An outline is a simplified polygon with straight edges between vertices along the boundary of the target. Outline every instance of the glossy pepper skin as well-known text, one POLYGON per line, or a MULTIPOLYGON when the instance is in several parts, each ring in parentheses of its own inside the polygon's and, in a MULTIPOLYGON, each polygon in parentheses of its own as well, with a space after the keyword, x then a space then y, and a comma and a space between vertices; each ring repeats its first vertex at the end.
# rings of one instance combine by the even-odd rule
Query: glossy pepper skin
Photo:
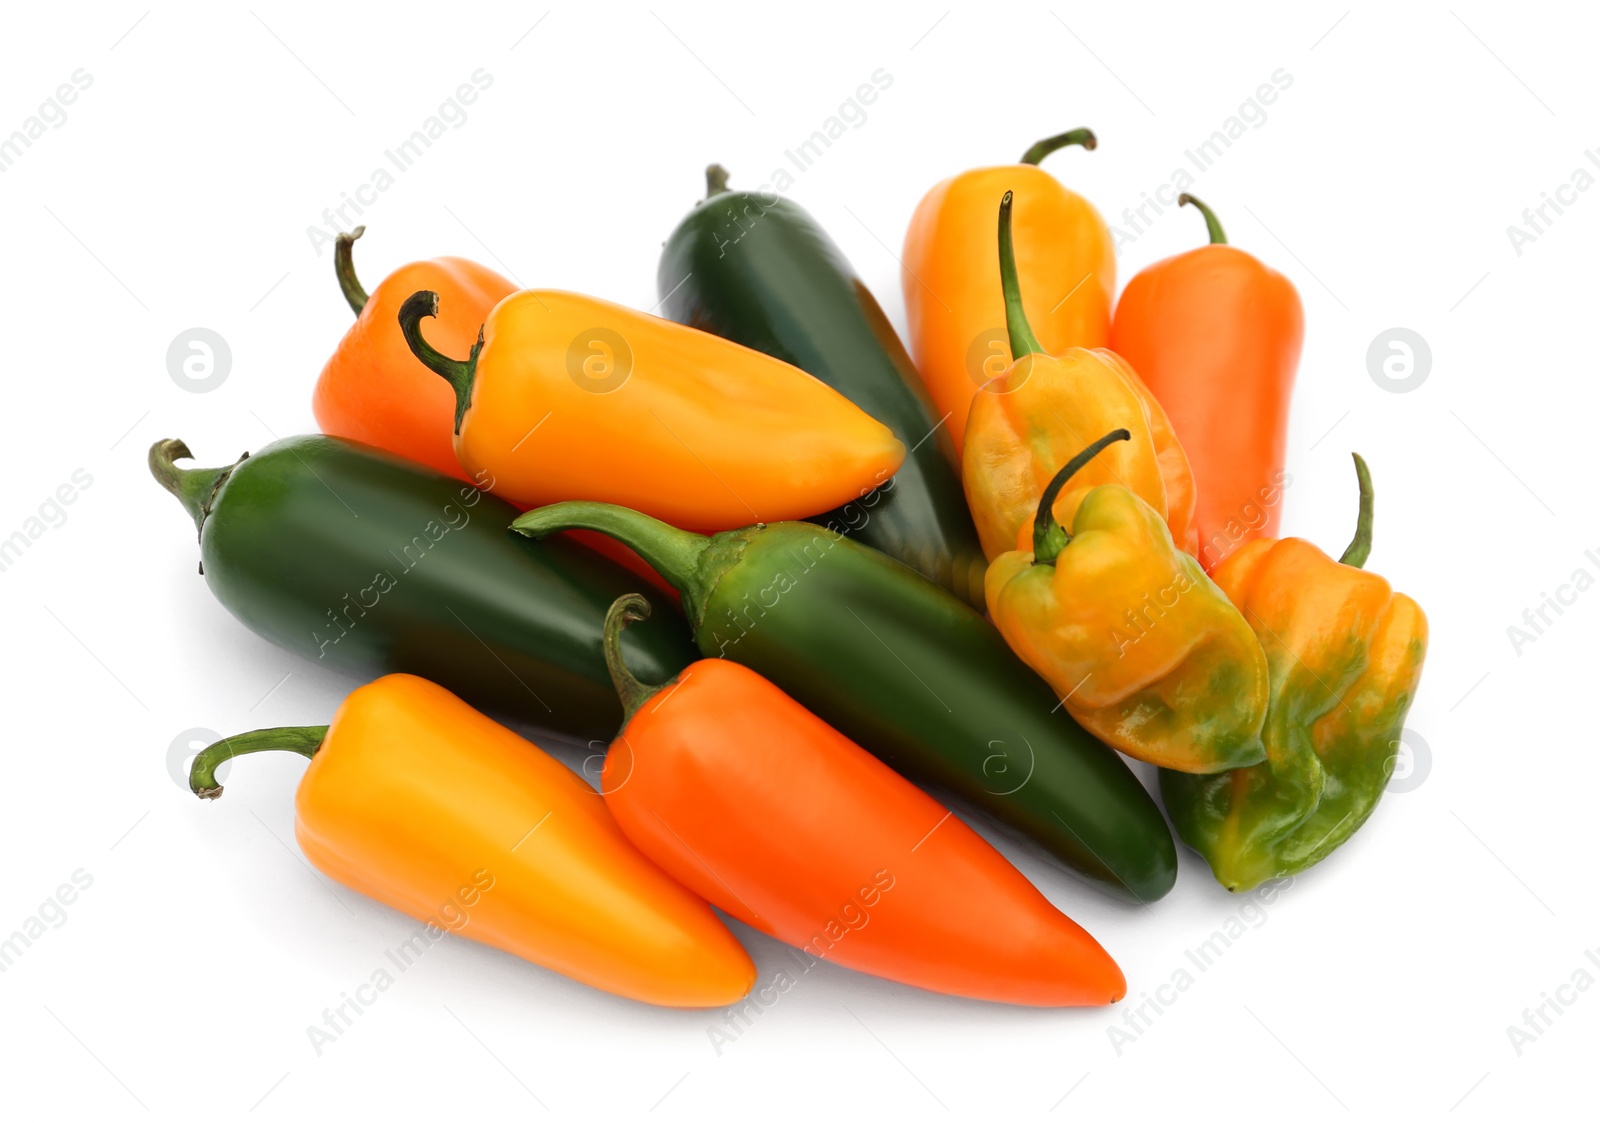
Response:
POLYGON ((962 452, 973 397, 980 387, 1003 372, 1010 360, 1006 352, 1006 312, 1002 302, 994 236, 994 201, 1009 190, 1017 199, 1018 267, 1030 322, 1035 326, 1046 353, 1057 354, 1071 347, 1102 348, 1108 345, 1116 263, 1112 236, 1094 206, 1037 166, 1048 153, 1073 144, 1092 150, 1097 142, 1090 129, 1076 129, 1035 144, 1018 164, 970 170, 937 184, 920 202, 908 228, 902 255, 902 280, 912 353, 939 415, 947 414, 958 454, 962 452))
POLYGON ((1247 890, 1268 879, 1300 873, 1321 861, 1346 841, 1371 815, 1390 778, 1404 721, 1419 684, 1427 645, 1427 621, 1419 605, 1380 577, 1362 570, 1370 544, 1371 490, 1365 465, 1357 456, 1363 512, 1356 538, 1338 562, 1304 539, 1257 539, 1240 548, 1214 571, 1214 577, 1256 629, 1265 650, 1271 678, 1271 698, 1265 730, 1267 761, 1246 769, 1205 777, 1163 771, 1160 790, 1180 837, 1206 859, 1219 882, 1233 892, 1247 890))
POLYGON ((1128 488, 1113 484, 1093 488, 1078 505, 1070 535, 1049 512, 1056 491, 1107 445, 1129 440, 1128 430, 1117 430, 1091 445, 1063 468, 1041 498, 1033 548, 1003 554, 988 569, 987 587, 990 616, 1015 653, 1063 696, 1068 713, 1098 738, 1134 758, 1187 773, 1212 773, 1258 763, 1265 758, 1261 735, 1268 705, 1268 671, 1261 645, 1243 617, 1192 556, 1177 549, 1162 517, 1128 488))
POLYGON ((336 239, 335 265, 340 287, 357 318, 322 371, 313 394, 312 405, 319 427, 326 433, 371 445, 426 465, 446 475, 468 478, 455 456, 451 430, 455 400, 453 390, 419 362, 411 352, 398 325, 398 312, 405 299, 421 288, 441 293, 441 315, 428 329, 429 341, 446 353, 466 353, 492 307, 517 289, 515 285, 491 270, 459 257, 443 257, 402 266, 384 279, 370 295, 362 287, 353 268, 352 246, 365 230, 364 226, 336 239))
POLYGON ((1126 428, 1133 440, 1115 445, 1090 462, 1060 493, 1053 511, 1059 524, 1071 525, 1079 503, 1094 487, 1114 483, 1126 486, 1163 516, 1181 550, 1195 549, 1195 486, 1186 455, 1161 407, 1132 368, 1111 351, 1074 348, 1048 354, 1032 330, 1024 308, 1014 250, 1012 193, 1007 192, 999 202, 998 273, 1013 363, 973 399, 963 457, 963 484, 989 560, 1009 551, 1030 549, 1038 501, 1058 469, 1108 430, 1126 428))
MULTIPOLYGON (((623 833, 670 876, 741 921, 821 959, 940 993, 1033 1006, 1103 1005, 1123 997, 1126 987, 1120 968, 1091 936, 1059 911, 988 843, 944 807, 809 712, 756 672, 727 659, 701 659, 671 682, 648 687, 630 674, 619 653, 608 646, 608 657, 629 717, 607 755, 601 790, 623 833)), ((641 597, 620 599, 607 622, 607 642, 650 609, 641 597)))
POLYGON ((943 788, 989 815, 1092 883, 1126 899, 1153 902, 1172 888, 1176 870, 1175 846, 1157 806, 1121 759, 1061 712, 1056 695, 1014 655, 990 623, 951 593, 883 554, 816 525, 789 522, 750 527, 705 538, 614 505, 562 503, 525 514, 512 525, 525 534, 542 535, 577 526, 599 530, 630 544, 680 591, 701 653, 726 658, 755 670, 815 715, 916 783, 943 788))
POLYGON ((872 491, 817 520, 908 565, 980 608, 985 560, 963 496, 949 421, 935 413, 912 362, 880 307, 837 246, 804 209, 786 198, 726 189, 726 172, 715 164, 707 171, 709 195, 679 223, 665 245, 658 273, 663 313, 681 323, 714 333, 797 366, 828 384, 887 426, 910 451, 898 471, 881 479, 872 491))
POLYGON ((1205 214, 1212 243, 1151 265, 1129 281, 1119 301, 1111 334, 1111 347, 1131 364, 1165 409, 1189 459, 1197 491, 1198 558, 1210 572, 1239 545, 1258 537, 1275 537, 1280 520, 1282 491, 1291 480, 1284 471, 1289 403, 1303 340, 1303 309, 1291 281, 1244 251, 1226 244, 1221 225, 1205 205, 1185 194, 1179 201, 1195 204, 1205 214))
POLYGON ((711 530, 820 513, 865 494, 900 466, 906 449, 892 433, 833 389, 792 366, 718 337, 594 298, 556 291, 524 291, 495 306, 466 362, 445 357, 421 337, 421 321, 441 308, 437 293, 417 292, 401 306, 400 325, 415 355, 456 389, 455 450, 463 467, 497 494, 523 507, 576 498, 631 504, 677 525, 711 530))
MULTIPOLYGON (((151 473, 181 501, 198 528, 202 574, 216 598, 256 634, 317 663, 365 677, 401 670, 426 676, 482 706, 576 739, 609 738, 622 720, 601 649, 601 628, 608 605, 623 593, 648 588, 638 578, 579 544, 562 539, 534 545, 504 531, 517 509, 468 485, 362 445, 324 435, 283 439, 224 469, 186 469, 174 463, 191 455, 181 441, 158 441, 149 452, 151 473)), ((651 673, 673 675, 696 656, 684 620, 663 594, 655 596, 656 617, 627 635, 630 661, 651 673)))
POLYGON ((329 726, 262 730, 217 742, 195 758, 190 787, 203 799, 221 795, 214 769, 236 755, 284 748, 311 757, 296 794, 296 838, 307 859, 327 876, 390 907, 614 994, 667 1007, 719 1007, 741 999, 755 980, 755 967, 745 950, 703 901, 666 876, 628 841, 594 790, 566 766, 441 688, 415 676, 396 674, 379 679, 349 694, 329 726))

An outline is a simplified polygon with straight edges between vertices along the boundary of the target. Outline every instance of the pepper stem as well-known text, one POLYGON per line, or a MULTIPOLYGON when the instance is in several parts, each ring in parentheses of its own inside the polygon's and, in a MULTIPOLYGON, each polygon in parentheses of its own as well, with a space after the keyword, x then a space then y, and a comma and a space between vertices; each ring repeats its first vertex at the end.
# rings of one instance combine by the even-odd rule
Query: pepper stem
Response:
POLYGON ((709 200, 717 195, 728 191, 729 171, 719 164, 711 164, 706 169, 707 192, 705 198, 709 200))
POLYGON ((1043 492, 1036 512, 1034 528, 1034 564, 1053 565, 1059 554, 1071 540, 1071 534, 1056 520, 1053 509, 1055 501, 1066 482, 1092 459, 1112 443, 1132 439, 1128 429, 1117 429, 1107 434, 1082 450, 1065 464, 1052 479, 1043 492))
POLYGON ((1014 361, 1028 354, 1043 354, 1043 350, 1033 333, 1026 319, 1019 287, 1014 252, 1011 217, 1013 193, 1007 190, 1000 203, 998 232, 1000 269, 1010 347, 1014 361))
POLYGON ((1363 567, 1371 551, 1374 507, 1374 493, 1369 469, 1363 458, 1357 453, 1352 453, 1358 479, 1359 493, 1359 505, 1357 525, 1354 536, 1339 560, 1343 564, 1358 568, 1363 567))
POLYGON ((1201 212, 1205 220, 1209 237, 1211 244, 1227 244, 1227 239, 1220 221, 1209 206, 1193 195, 1184 193, 1179 195, 1178 201, 1179 205, 1192 205, 1201 212))
POLYGON ((190 773, 190 788, 200 799, 217 799, 224 789, 216 780, 215 772, 222 764, 235 757, 263 751, 280 750, 296 752, 310 759, 320 748, 328 732, 329 726, 267 728, 241 734, 219 740, 197 754, 192 763, 190 773))
POLYGON ((645 514, 617 505, 591 501, 565 501, 528 511, 511 523, 511 530, 539 539, 560 530, 587 529, 602 533, 630 547, 691 603, 702 604, 705 591, 699 570, 701 558, 711 540, 704 536, 681 530, 645 514))
POLYGON ((642 682, 627 668, 621 647, 622 632, 630 623, 647 619, 651 613, 650 603, 642 594, 630 593, 617 598, 608 609, 603 626, 603 651, 606 665, 623 708, 624 726, 644 704, 668 684, 652 685, 642 682))
POLYGON ((421 290, 408 297, 401 307, 398 318, 404 336, 413 354, 427 367, 450 383, 456 394, 456 404, 453 432, 459 434, 464 415, 470 403, 477 359, 484 343, 482 328, 466 361, 452 359, 436 350, 421 334, 420 323, 424 317, 434 317, 438 315, 439 296, 435 291, 421 290))
POLYGON ((1037 142, 1026 151, 1019 163, 1026 165, 1038 165, 1045 157, 1061 148, 1078 144, 1086 150, 1093 151, 1097 146, 1097 138, 1089 128, 1077 128, 1037 142))
POLYGON ((341 232, 336 236, 334 264, 337 279, 342 292, 354 313, 359 317, 369 298, 354 271, 352 249, 354 242, 364 234, 366 228, 362 225, 347 233, 341 232))
POLYGON ((180 501, 195 523, 197 530, 202 529, 216 495, 233 471, 250 456, 247 451, 234 463, 221 468, 207 469, 187 469, 178 467, 174 461, 193 457, 184 441, 177 439, 164 439, 153 443, 148 454, 148 466, 154 478, 180 501))

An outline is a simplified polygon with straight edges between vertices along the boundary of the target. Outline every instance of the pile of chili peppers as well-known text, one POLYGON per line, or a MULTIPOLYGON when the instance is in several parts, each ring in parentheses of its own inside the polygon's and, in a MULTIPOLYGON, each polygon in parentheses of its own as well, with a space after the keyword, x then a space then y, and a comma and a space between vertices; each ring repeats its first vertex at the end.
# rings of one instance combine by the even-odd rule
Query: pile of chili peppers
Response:
POLYGON ((362 679, 327 725, 257 730, 217 741, 193 760, 193 792, 215 799, 219 765, 242 754, 285 749, 311 759, 296 796, 296 836, 309 861, 333 879, 423 921, 459 899, 463 934, 609 992, 672 1007, 738 1003, 756 979, 752 959, 717 913, 855 970, 947 994, 1036 1006, 1104 1005, 1126 993, 1124 975, 1107 951, 925 788, 1000 826, 1109 894, 1149 905, 1175 884, 1177 835, 1234 892, 1310 868, 1345 842, 1376 808, 1421 671, 1428 627, 1420 607, 1369 570, 1374 490, 1360 455, 1357 531, 1337 561, 1304 539, 1278 539, 1288 406, 1303 336, 1302 304, 1286 277, 1226 241, 1220 220, 1197 198, 1210 243, 1146 268, 1116 294, 1113 242, 1095 207, 1037 166, 1049 152, 1096 142, 1080 128, 1034 145, 1019 164, 968 171, 934 186, 916 207, 902 255, 911 352, 830 237, 789 198, 729 189, 723 169, 666 241, 658 273, 664 319, 568 291, 524 290, 477 264, 447 257, 401 267, 368 294, 352 263, 359 228, 337 240, 336 278, 357 318, 316 381, 312 402, 322 434, 286 438, 222 468, 191 468, 183 441, 158 441, 148 465, 195 521, 205 582, 239 621, 276 644, 362 679), (599 788, 486 713, 569 740, 609 743, 599 788), (1123 757, 1157 766, 1166 816, 1123 757))

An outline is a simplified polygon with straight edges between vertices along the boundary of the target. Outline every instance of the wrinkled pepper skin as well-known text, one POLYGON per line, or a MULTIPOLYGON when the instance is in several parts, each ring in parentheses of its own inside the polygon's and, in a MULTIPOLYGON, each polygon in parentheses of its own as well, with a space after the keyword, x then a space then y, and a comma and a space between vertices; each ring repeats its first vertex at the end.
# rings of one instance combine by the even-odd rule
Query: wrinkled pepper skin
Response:
POLYGON ((793 522, 751 527, 710 537, 689 534, 622 507, 566 502, 527 513, 512 526, 534 536, 579 526, 612 534, 633 547, 680 591, 701 653, 738 662, 761 674, 807 709, 914 782, 947 790, 1033 843, 1053 859, 1121 898, 1151 903, 1170 890, 1176 875, 1176 850, 1159 808, 1121 759, 1061 712, 1056 695, 1014 655, 991 624, 961 600, 898 562, 820 526, 793 522))
POLYGON ((1219 882, 1231 891, 1245 891, 1268 879, 1304 872, 1341 846, 1370 816, 1388 783, 1405 718, 1419 685, 1429 634, 1422 608, 1381 577, 1335 560, 1304 539, 1257 539, 1236 550, 1213 575, 1256 630, 1265 651, 1271 678, 1271 699, 1265 730, 1266 762, 1230 773, 1205 777, 1162 772, 1163 799, 1182 840, 1206 858, 1219 882))
POLYGON ((1022 306, 1027 293, 1019 284, 1012 227, 1014 196, 1009 191, 1000 198, 997 278, 1013 362, 972 401, 962 465, 964 489, 989 560, 1009 551, 1031 549, 1034 518, 1042 493, 1061 467, 1108 430, 1128 429, 1133 439, 1110 446, 1079 470, 1059 495, 1053 511, 1058 524, 1071 526, 1079 503, 1094 487, 1116 483, 1127 487, 1165 516, 1174 539, 1185 551, 1195 548, 1195 487, 1186 455, 1161 407, 1131 367, 1112 351, 1069 347, 1058 354, 1045 353, 1022 306))
POLYGON ((954 443, 948 423, 935 413, 911 360, 882 310, 835 243, 802 207, 785 198, 747 191, 726 191, 724 170, 715 166, 707 170, 711 194, 682 220, 665 244, 658 274, 663 313, 678 322, 716 334, 789 363, 817 377, 889 427, 910 452, 892 480, 886 476, 872 492, 817 520, 901 561, 980 608, 985 560, 963 495, 954 443))
MULTIPOLYGON (((630 840, 672 877, 735 918, 807 953, 867 973, 945 994, 1032 1006, 1103 1005, 1123 997, 1127 987, 1120 969, 1095 939, 1062 913, 977 833, 935 801, 748 668, 726 659, 699 660, 671 682, 648 688, 631 677, 618 657, 612 661, 630 717, 608 752, 601 783, 607 805, 630 840)), ((618 622, 640 618, 626 598, 613 611, 618 622)))
POLYGON ((1035 165, 1052 150, 1076 144, 1092 150, 1097 144, 1090 130, 1078 129, 1035 144, 1018 164, 970 170, 939 183, 919 202, 908 229, 902 255, 902 280, 912 353, 939 415, 945 415, 959 455, 963 450, 969 410, 978 388, 1003 372, 1011 360, 1006 350, 1006 313, 1002 302, 994 232, 994 203, 1008 190, 1017 198, 1018 271, 1027 301, 1027 315, 1049 355, 1074 347, 1091 349, 1108 347, 1117 262, 1109 230, 1092 204, 1035 165))
POLYGON ((456 361, 436 351, 420 336, 421 321, 442 307, 436 293, 418 292, 403 305, 399 321, 415 354, 456 388, 455 451, 467 473, 510 502, 526 507, 572 499, 625 503, 681 526, 717 531, 758 521, 809 517, 858 498, 899 469, 906 448, 890 431, 831 388, 793 366, 713 335, 594 298, 543 289, 517 293, 494 307, 467 361, 456 361))
POLYGON ((1188 456, 1198 494, 1195 516, 1199 559, 1210 572, 1237 547, 1257 537, 1275 537, 1280 522, 1283 489, 1291 480, 1284 471, 1290 398, 1301 351, 1304 321, 1301 301, 1291 281, 1247 253, 1225 243, 1222 228, 1208 209, 1188 195, 1179 198, 1204 209, 1213 242, 1149 266, 1129 281, 1118 303, 1110 346, 1128 361, 1162 404, 1188 456))
POLYGON ((721 1007, 747 994, 757 973, 746 951, 703 901, 666 876, 628 841, 595 791, 562 763, 431 682, 396 673, 353 691, 325 729, 259 731, 212 747, 197 760, 190 784, 205 799, 219 796, 214 765, 237 754, 271 748, 295 748, 321 734, 296 795, 296 838, 307 859, 323 873, 353 890, 434 926, 420 938, 431 942, 438 928, 487 944, 596 988, 642 1002, 675 1007, 721 1007))
POLYGON ((358 282, 352 263, 352 244, 365 233, 362 226, 336 240, 335 265, 341 288, 357 318, 322 371, 312 395, 313 413, 322 432, 377 447, 451 476, 468 479, 453 450, 452 431, 455 397, 450 387, 414 358, 396 320, 403 301, 421 288, 441 293, 441 316, 426 329, 430 342, 446 353, 467 353, 490 310, 517 287, 490 269, 461 258, 443 257, 402 266, 385 278, 369 296, 358 282))
POLYGON ((1243 617, 1192 556, 1177 549, 1161 516, 1127 487, 1106 484, 1090 491, 1079 504, 1065 545, 1047 542, 1038 556, 1032 549, 1004 554, 990 566, 987 581, 990 616, 1015 653, 1054 688, 1075 720, 1104 742, 1138 760, 1189 773, 1212 773, 1258 763, 1265 758, 1261 735, 1268 699, 1268 672, 1261 645, 1243 617))
MULTIPOLYGON (((648 588, 643 581, 574 541, 529 542, 504 531, 517 509, 458 481, 367 447, 327 436, 299 436, 274 443, 227 469, 183 469, 173 463, 190 455, 181 442, 159 441, 149 454, 152 473, 178 497, 198 526, 203 578, 224 607, 255 633, 316 663, 367 678, 396 670, 422 675, 488 709, 573 738, 604 739, 615 733, 622 716, 602 657, 601 628, 607 608, 618 595, 648 588)), ((628 632, 628 658, 643 673, 674 674, 696 657, 684 619, 663 594, 655 594, 653 620, 628 632)))

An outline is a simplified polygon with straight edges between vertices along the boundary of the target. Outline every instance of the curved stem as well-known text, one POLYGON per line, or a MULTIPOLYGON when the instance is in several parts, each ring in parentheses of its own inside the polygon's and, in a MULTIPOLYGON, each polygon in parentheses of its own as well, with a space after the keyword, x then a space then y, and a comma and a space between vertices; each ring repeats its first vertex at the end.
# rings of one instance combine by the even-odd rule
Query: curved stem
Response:
POLYGON ((636 678, 626 665, 621 648, 622 632, 630 623, 647 619, 651 613, 650 603, 642 594, 630 593, 617 598, 608 609, 603 626, 603 653, 612 681, 623 707, 623 722, 624 726, 645 703, 668 684, 649 685, 636 678))
POLYGON ((1359 497, 1358 521, 1354 536, 1339 560, 1341 564, 1361 568, 1369 557, 1371 547, 1374 507, 1374 493, 1369 469, 1363 458, 1357 453, 1352 453, 1358 479, 1359 497))
POLYGON ((598 531, 632 548, 670 584, 686 597, 693 599, 699 590, 699 564, 710 538, 681 530, 645 514, 621 506, 591 501, 566 501, 528 511, 511 523, 511 529, 530 537, 541 538, 560 530, 583 529, 598 531))
POLYGON ((706 170, 707 192, 705 198, 709 200, 719 194, 729 191, 728 184, 729 174, 728 170, 718 164, 710 164, 706 170))
POLYGON ((263 751, 278 750, 295 752, 309 759, 319 750, 328 732, 329 726, 309 726, 305 727, 281 727, 257 730, 219 740, 197 754, 192 763, 190 773, 190 789, 201 799, 217 799, 224 790, 214 776, 218 767, 235 757, 263 751))
POLYGON ((438 315, 439 297, 436 292, 421 290, 408 297, 401 307, 398 318, 404 336, 413 354, 427 367, 450 383, 456 394, 456 406, 453 432, 459 434, 464 415, 470 403, 477 359, 484 342, 482 328, 466 360, 456 360, 442 354, 423 338, 420 327, 421 319, 438 315))
POLYGON ((1060 553, 1071 540, 1071 535, 1055 518, 1053 506, 1063 487, 1074 474, 1112 443, 1132 439, 1128 429, 1117 429, 1107 434, 1082 450, 1064 465, 1052 479, 1043 492, 1036 512, 1034 528, 1034 546, 1035 564, 1053 564, 1060 553))
POLYGON ((184 441, 177 439, 163 439, 154 443, 149 450, 147 462, 152 475, 167 490, 176 496, 193 519, 198 530, 202 529, 216 496, 232 472, 250 455, 247 451, 234 463, 221 468, 207 469, 183 469, 174 464, 176 460, 193 458, 184 441))
POLYGON ((1026 319, 1019 287, 1013 245, 1011 216, 1014 193, 1007 190, 1000 203, 998 231, 1000 270, 1010 348, 1014 361, 1028 354, 1042 354, 1043 350, 1033 333, 1026 319))
POLYGON ((1227 239, 1220 221, 1210 207, 1195 196, 1185 193, 1179 196, 1178 201, 1179 205, 1192 205, 1202 213, 1206 223, 1210 244, 1227 244, 1227 239))
POLYGON ((1061 148, 1073 145, 1080 145, 1086 150, 1093 151, 1097 146, 1097 138, 1089 128, 1077 128, 1040 141, 1029 148, 1019 162, 1025 165, 1038 165, 1045 157, 1061 148))
POLYGON ((352 249, 354 242, 364 234, 365 228, 362 224, 349 233, 340 232, 336 238, 334 265, 337 279, 342 292, 354 313, 359 316, 368 301, 368 295, 360 283, 354 271, 352 249))

